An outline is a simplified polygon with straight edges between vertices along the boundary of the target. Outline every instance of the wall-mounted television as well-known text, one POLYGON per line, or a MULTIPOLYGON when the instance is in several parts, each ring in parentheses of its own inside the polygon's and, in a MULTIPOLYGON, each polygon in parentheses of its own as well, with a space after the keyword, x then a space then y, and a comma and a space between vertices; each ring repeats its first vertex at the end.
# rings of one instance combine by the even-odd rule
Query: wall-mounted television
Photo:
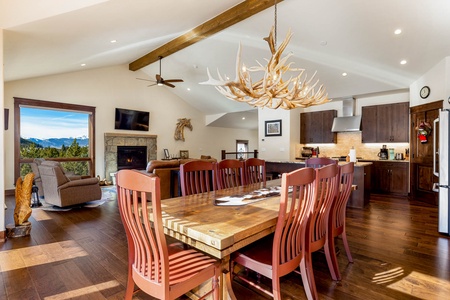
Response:
POLYGON ((128 109, 116 108, 115 111, 115 129, 130 130, 145 131, 149 131, 149 118, 150 114, 149 112, 133 110, 128 109))

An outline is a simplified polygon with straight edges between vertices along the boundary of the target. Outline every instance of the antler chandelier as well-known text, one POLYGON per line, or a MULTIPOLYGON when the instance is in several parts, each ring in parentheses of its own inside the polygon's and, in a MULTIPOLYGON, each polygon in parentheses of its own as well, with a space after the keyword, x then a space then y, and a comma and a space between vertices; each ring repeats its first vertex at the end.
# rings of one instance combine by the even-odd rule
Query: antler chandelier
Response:
POLYGON ((222 77, 218 71, 218 80, 213 78, 207 68, 208 81, 199 84, 213 85, 221 94, 230 99, 240 102, 244 102, 256 107, 266 107, 274 109, 280 108, 287 109, 317 105, 330 101, 323 85, 317 87, 319 80, 314 81, 316 72, 308 79, 304 69, 291 67, 293 62, 286 63, 293 53, 288 53, 285 57, 281 58, 283 52, 287 46, 292 36, 290 29, 284 40, 278 49, 276 48, 277 20, 277 0, 275 0, 275 22, 268 37, 263 39, 268 42, 272 55, 270 59, 266 59, 268 65, 264 66, 257 61, 258 66, 251 67, 247 68, 243 63, 241 66, 241 45, 239 45, 236 64, 236 77, 234 81, 229 81, 226 76, 222 77), (251 72, 264 72, 263 76, 259 81, 252 82, 251 72), (296 77, 291 76, 286 80, 283 79, 283 75, 288 75, 288 72, 300 72, 296 77))

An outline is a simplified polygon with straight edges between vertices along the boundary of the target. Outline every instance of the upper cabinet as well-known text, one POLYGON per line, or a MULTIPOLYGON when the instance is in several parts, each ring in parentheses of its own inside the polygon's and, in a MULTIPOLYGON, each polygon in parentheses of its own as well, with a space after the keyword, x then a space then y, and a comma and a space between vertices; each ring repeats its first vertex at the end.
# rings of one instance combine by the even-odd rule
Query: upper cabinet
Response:
POLYGON ((337 115, 337 110, 326 110, 328 111, 323 111, 303 113, 300 114, 300 144, 315 143, 336 143, 336 133, 331 132, 333 120, 337 115))
POLYGON ((369 143, 400 142, 409 142, 409 102, 400 103, 372 106, 368 106, 362 107, 362 121, 361 125, 362 129, 362 143, 369 143))

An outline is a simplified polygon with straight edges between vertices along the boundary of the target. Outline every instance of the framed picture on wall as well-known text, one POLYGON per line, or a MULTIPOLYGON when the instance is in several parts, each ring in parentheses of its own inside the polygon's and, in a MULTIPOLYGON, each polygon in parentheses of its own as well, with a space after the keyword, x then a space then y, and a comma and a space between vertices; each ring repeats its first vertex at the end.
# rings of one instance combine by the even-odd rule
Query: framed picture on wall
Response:
POLYGON ((187 150, 180 150, 180 157, 181 159, 185 159, 189 158, 189 151, 187 150))
POLYGON ((165 159, 169 159, 170 157, 170 155, 168 149, 164 149, 164 157, 165 159))
POLYGON ((266 137, 275 136, 282 136, 282 120, 280 119, 278 120, 265 121, 265 135, 266 137))

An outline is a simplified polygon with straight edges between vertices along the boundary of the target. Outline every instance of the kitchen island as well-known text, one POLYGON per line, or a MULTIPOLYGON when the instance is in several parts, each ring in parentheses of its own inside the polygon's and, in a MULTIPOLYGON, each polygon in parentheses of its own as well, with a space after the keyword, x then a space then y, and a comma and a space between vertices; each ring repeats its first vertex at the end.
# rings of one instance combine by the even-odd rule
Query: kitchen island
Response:
MULTIPOLYGON (((357 186, 356 190, 353 191, 347 204, 347 207, 362 208, 369 203, 370 198, 371 182, 371 168, 372 162, 358 162, 355 164, 353 184, 357 186)), ((282 173, 291 172, 297 169, 305 167, 305 161, 266 161, 266 173, 274 179, 278 178, 282 173)), ((339 164, 344 164, 347 162, 339 162, 339 164)))

